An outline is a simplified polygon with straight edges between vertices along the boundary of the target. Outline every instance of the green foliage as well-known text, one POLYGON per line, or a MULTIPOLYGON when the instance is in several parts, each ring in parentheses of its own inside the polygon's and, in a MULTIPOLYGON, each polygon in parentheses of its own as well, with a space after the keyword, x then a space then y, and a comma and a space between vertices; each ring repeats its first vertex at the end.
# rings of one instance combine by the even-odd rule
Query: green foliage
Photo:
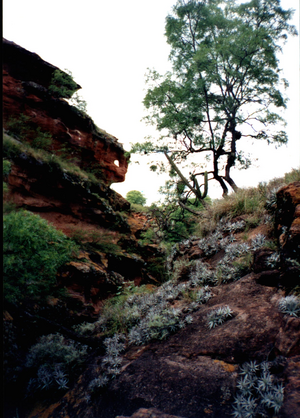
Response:
POLYGON ((48 150, 50 149, 52 142, 52 135, 48 132, 42 132, 41 127, 35 127, 28 116, 22 114, 17 118, 10 118, 6 123, 6 128, 9 134, 23 141, 30 142, 32 147, 34 148, 48 150))
MULTIPOLYGON (((243 154, 242 143, 249 137, 258 140, 265 140, 278 146, 287 142, 286 134, 279 126, 285 124, 278 111, 287 105, 281 89, 286 86, 288 82, 280 80, 277 54, 288 34, 295 35, 297 31, 288 22, 293 14, 292 10, 282 10, 279 0, 253 1, 241 4, 237 1, 220 1, 210 0, 203 2, 192 0, 184 2, 179 0, 166 20, 166 37, 171 49, 170 56, 172 71, 162 76, 155 71, 149 71, 147 81, 149 87, 144 100, 144 104, 149 113, 145 121, 155 126, 162 135, 156 140, 134 145, 132 151, 146 154, 154 152, 163 152, 171 166, 170 175, 176 173, 185 184, 188 191, 201 199, 207 194, 207 181, 214 179, 219 182, 225 196, 228 192, 228 186, 236 191, 237 187, 230 174, 231 167, 249 168, 252 158, 243 154), (185 165, 190 172, 189 176, 184 175, 185 165)), ((152 162, 152 168, 156 171, 158 166, 152 162)))
MULTIPOLYGON (((184 298, 185 285, 167 282, 155 291, 149 291, 146 287, 142 290, 135 291, 135 287, 131 287, 128 294, 128 290, 122 295, 114 298, 106 303, 103 311, 98 322, 95 326, 100 328, 106 333, 115 333, 122 332, 128 335, 128 345, 138 345, 146 343, 153 339, 165 339, 171 334, 191 323, 193 319, 190 314, 186 314, 183 306, 177 309, 171 306, 171 302, 180 297, 184 298)), ((209 292, 205 288, 205 294, 199 294, 197 300, 188 312, 198 309, 200 305, 210 298, 209 292)))
POLYGON ((5 125, 6 129, 10 135, 15 136, 22 138, 27 136, 29 129, 28 124, 30 120, 30 117, 23 114, 20 114, 18 118, 11 117, 6 121, 5 125))
POLYGON ((246 225, 246 229, 256 226, 262 222, 268 214, 265 207, 268 192, 267 191, 268 187, 263 193, 257 188, 249 188, 247 189, 240 189, 235 193, 229 195, 221 199, 214 200, 212 204, 208 204, 202 212, 201 217, 195 231, 195 235, 203 236, 215 229, 220 220, 226 220, 228 221, 242 215, 248 215, 246 225))
POLYGON ((151 291, 145 286, 138 286, 131 285, 126 287, 123 292, 119 295, 113 298, 106 301, 104 305, 102 310, 100 319, 98 323, 104 332, 108 334, 123 333, 127 333, 129 329, 135 325, 139 321, 140 317, 137 311, 135 306, 127 303, 133 296, 141 296, 149 294, 151 291))
POLYGON ((7 183, 7 179, 10 173, 11 169, 11 163, 9 160, 3 159, 3 195, 5 195, 9 190, 7 183))
MULTIPOLYGON (((164 203, 158 204, 153 204, 148 208, 148 212, 151 216, 152 221, 151 225, 142 236, 144 243, 156 242, 157 243, 175 243, 187 238, 194 233, 194 228, 198 222, 198 218, 204 208, 203 203, 194 198, 183 198, 178 190, 178 182, 175 180, 166 182, 166 185, 160 189, 160 193, 165 196, 164 203)), ((211 200, 207 197, 204 202, 205 204, 211 200)))
POLYGON ((145 197, 141 192, 136 190, 131 190, 133 191, 129 191, 126 195, 126 199, 132 204, 134 204, 144 206, 146 202, 147 199, 145 197))
POLYGON ((10 173, 11 169, 11 162, 9 160, 3 159, 3 178, 6 179, 10 173))
POLYGON ((78 374, 80 365, 85 361, 87 354, 87 347, 73 341, 65 339, 62 334, 48 334, 40 338, 39 342, 32 346, 29 351, 26 360, 26 367, 31 369, 35 373, 34 377, 30 379, 28 387, 28 393, 32 394, 38 391, 48 391, 52 389, 64 390, 68 389, 69 380, 78 374))
POLYGON ((85 248, 92 249, 103 252, 107 254, 118 254, 122 251, 119 245, 113 242, 114 237, 110 231, 105 230, 101 230, 87 231, 76 228, 72 231, 70 235, 72 239, 77 244, 85 248))
POLYGON ((77 247, 62 232, 58 231, 45 220, 38 216, 26 211, 18 211, 4 215, 3 238, 3 269, 4 295, 5 299, 11 302, 19 302, 26 298, 33 299, 42 299, 54 293, 56 289, 56 275, 58 268, 68 261, 77 247))
POLYGON ((71 98, 78 88, 78 84, 74 81, 71 73, 64 72, 60 70, 55 70, 53 73, 51 80, 50 85, 48 89, 49 93, 54 97, 59 98, 67 98, 67 99, 71 98))
POLYGON ((149 212, 149 208, 146 206, 140 205, 142 204, 137 204, 131 203, 130 207, 133 212, 140 212, 147 213, 149 212))
POLYGON ((40 128, 41 127, 38 127, 35 132, 33 136, 33 138, 31 142, 31 146, 34 148, 48 150, 50 149, 52 142, 52 135, 48 132, 42 132, 40 128))
POLYGON ((59 156, 53 154, 41 149, 34 149, 27 144, 20 142, 5 134, 3 140, 3 156, 8 159, 12 159, 18 158, 21 153, 24 153, 37 160, 41 160, 44 164, 48 166, 48 172, 60 174, 61 178, 68 179, 74 183, 80 184, 87 188, 92 184, 96 186, 99 185, 99 181, 92 173, 88 173, 82 170, 77 166, 59 156))

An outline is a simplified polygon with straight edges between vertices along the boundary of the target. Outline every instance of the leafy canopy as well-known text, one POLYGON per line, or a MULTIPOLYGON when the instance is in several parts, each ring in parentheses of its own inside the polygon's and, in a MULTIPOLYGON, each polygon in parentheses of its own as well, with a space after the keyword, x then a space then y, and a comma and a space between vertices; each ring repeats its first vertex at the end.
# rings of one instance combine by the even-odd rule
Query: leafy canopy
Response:
POLYGON ((198 202, 207 195, 207 181, 214 180, 218 181, 223 190, 223 194, 228 194, 228 186, 237 191, 237 186, 230 174, 231 167, 248 168, 252 161, 242 151, 248 140, 265 140, 276 145, 287 143, 287 136, 282 127, 285 123, 279 111, 287 106, 282 91, 287 85, 287 81, 280 78, 277 55, 289 34, 296 35, 296 29, 287 23, 293 14, 293 10, 283 10, 280 5, 280 0, 253 0, 239 5, 236 0, 178 0, 171 13, 166 19, 165 34, 171 49, 170 58, 173 70, 162 76, 154 70, 149 70, 147 78, 148 89, 143 102, 148 112, 146 122, 155 126, 161 135, 158 139, 133 145, 132 151, 141 153, 162 152, 166 157, 173 173, 185 187, 185 200, 192 194, 198 202), (188 177, 182 174, 183 165, 187 163, 190 170, 188 177))
POLYGON ((136 190, 131 190, 133 191, 129 191, 126 195, 126 199, 132 204, 135 204, 144 206, 146 202, 147 199, 145 197, 141 192, 136 190))

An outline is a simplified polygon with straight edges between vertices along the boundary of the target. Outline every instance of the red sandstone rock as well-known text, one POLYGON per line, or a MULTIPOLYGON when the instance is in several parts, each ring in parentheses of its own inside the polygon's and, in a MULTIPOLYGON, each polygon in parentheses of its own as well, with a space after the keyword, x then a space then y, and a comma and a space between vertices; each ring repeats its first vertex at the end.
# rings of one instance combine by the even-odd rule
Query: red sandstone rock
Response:
POLYGON ((276 228, 283 251, 287 251, 292 258, 300 258, 300 182, 294 182, 280 189, 277 193, 277 203, 276 224, 276 228))
POLYGON ((109 185, 115 182, 124 182, 128 164, 123 147, 116 138, 97 128, 91 118, 71 106, 64 100, 51 97, 47 90, 49 86, 52 74, 57 68, 44 61, 38 56, 11 42, 3 40, 3 124, 6 128, 11 118, 17 119, 22 115, 28 116, 30 125, 34 130, 38 127, 44 132, 50 133, 53 139, 51 152, 60 154, 63 147, 68 146, 68 158, 72 158, 73 162, 83 168, 93 168, 101 171, 101 180, 109 185))

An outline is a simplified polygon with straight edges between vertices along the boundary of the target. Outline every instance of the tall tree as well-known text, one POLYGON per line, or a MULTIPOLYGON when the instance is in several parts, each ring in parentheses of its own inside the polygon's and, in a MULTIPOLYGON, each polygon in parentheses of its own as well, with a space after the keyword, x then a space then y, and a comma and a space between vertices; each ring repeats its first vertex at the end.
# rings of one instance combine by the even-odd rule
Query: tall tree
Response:
POLYGON ((254 0, 241 4, 235 0, 179 0, 173 9, 173 13, 166 18, 165 34, 171 49, 170 55, 173 71, 161 76, 154 70, 149 70, 147 81, 149 87, 143 102, 148 111, 147 122, 154 125, 161 134, 157 142, 138 143, 133 146, 132 152, 163 152, 167 159, 172 173, 176 175, 187 195, 196 197, 195 202, 203 199, 207 193, 207 181, 215 179, 223 189, 223 195, 228 194, 228 186, 236 191, 238 187, 230 175, 232 167, 248 168, 251 162, 244 154, 242 140, 265 140, 276 145, 287 143, 287 136, 282 127, 284 121, 280 114, 281 108, 286 108, 286 100, 281 92, 287 85, 286 79, 280 79, 280 71, 277 56, 288 34, 296 35, 296 29, 288 23, 293 13, 293 10, 283 10, 280 5, 280 0, 254 0), (181 166, 190 160, 196 161, 188 177, 183 175, 181 166))

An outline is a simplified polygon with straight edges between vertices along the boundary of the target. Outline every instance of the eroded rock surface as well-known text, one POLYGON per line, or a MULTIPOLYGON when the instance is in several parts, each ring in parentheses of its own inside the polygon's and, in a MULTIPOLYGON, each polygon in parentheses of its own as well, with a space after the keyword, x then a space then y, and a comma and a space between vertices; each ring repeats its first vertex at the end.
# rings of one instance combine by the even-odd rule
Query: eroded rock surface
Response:
MULTIPOLYGON (((130 348, 124 356, 121 374, 88 402, 83 394, 91 380, 101 373, 96 361, 84 374, 74 389, 65 396, 57 406, 43 411, 44 417, 77 416, 114 418, 118 415, 137 417, 152 416, 160 417, 159 413, 191 418, 211 416, 217 418, 232 417, 232 406, 236 392, 239 366, 247 361, 255 360, 259 363, 268 359, 274 370, 274 375, 279 379, 287 382, 289 392, 280 417, 296 417, 295 411, 299 412, 299 389, 296 370, 299 366, 300 344, 300 319, 288 317, 278 311, 278 301, 282 294, 273 287, 262 286, 256 283, 255 274, 251 274, 237 282, 213 288, 214 296, 201 308, 193 314, 193 322, 183 330, 170 337, 167 341, 155 342, 143 347, 130 348), (233 317, 222 325, 213 329, 209 329, 206 316, 211 310, 227 304, 233 311, 233 317), (144 409, 136 412, 139 407, 144 409)), ((39 418, 40 413, 30 417, 39 418)))
MULTIPOLYGON (((69 105, 66 100, 52 97, 48 91, 52 75, 57 68, 41 59, 38 55, 28 51, 12 42, 3 39, 3 125, 7 128, 12 119, 19 119, 21 115, 29 118, 28 122, 33 129, 40 128, 42 132, 46 132, 52 135, 51 151, 60 154, 67 151, 67 158, 84 169, 89 168, 97 172, 103 182, 109 185, 115 182, 123 182, 127 171, 128 164, 123 147, 116 138, 96 127, 91 118, 74 107, 69 105)), ((27 139, 31 140, 29 134, 27 139)))

